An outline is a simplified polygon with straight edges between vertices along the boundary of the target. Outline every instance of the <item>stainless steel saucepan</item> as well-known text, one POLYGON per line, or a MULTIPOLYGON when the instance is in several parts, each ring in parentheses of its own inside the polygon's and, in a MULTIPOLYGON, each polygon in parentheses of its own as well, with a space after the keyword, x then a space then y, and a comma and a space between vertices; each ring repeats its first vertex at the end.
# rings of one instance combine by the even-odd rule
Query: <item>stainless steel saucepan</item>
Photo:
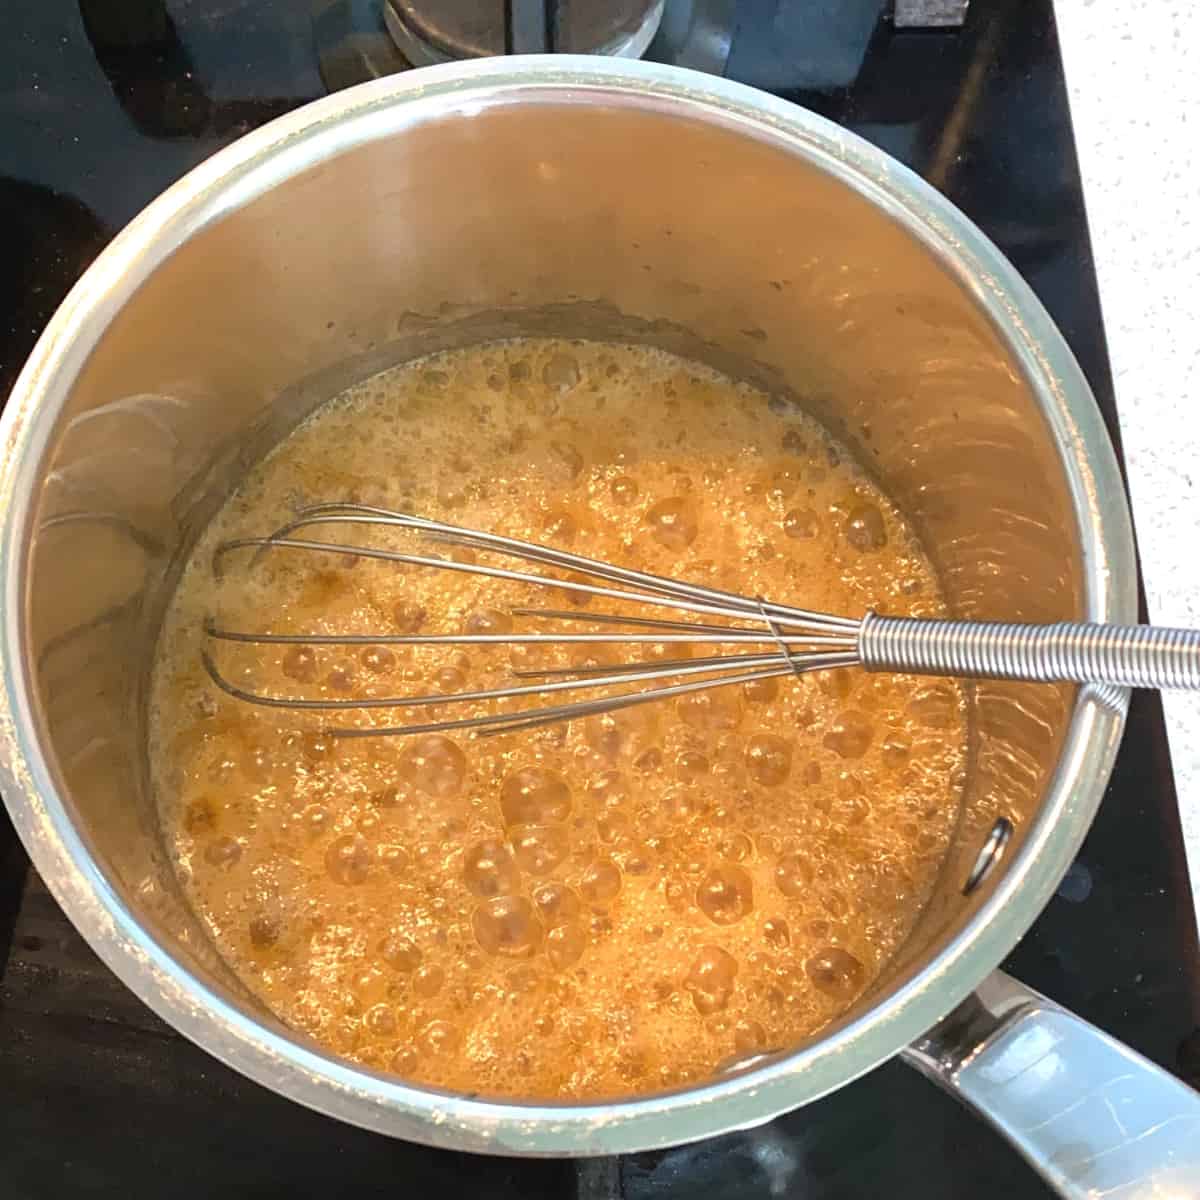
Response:
POLYGON ((357 378, 424 351, 522 332, 639 339, 699 357, 806 407, 848 440, 929 541, 956 615, 1007 620, 1135 620, 1135 568, 1128 511, 1112 450, 1083 377, 1040 303, 982 234, 918 178, 854 136, 793 106, 722 80, 639 62, 549 57, 503 59, 422 70, 349 90, 266 125, 197 168, 146 210, 93 265, 54 316, 6 406, 0 449, 0 555, 4 576, 0 785, 26 847, 63 908, 110 967, 166 1020, 230 1065, 303 1104, 377 1131, 445 1147, 520 1155, 607 1154, 682 1142, 757 1123, 817 1098, 898 1053, 991 1119, 1066 1196, 1200 1195, 1200 1098, 1165 1073, 994 969, 1033 921, 1071 862, 1099 803, 1123 727, 1125 694, 991 681, 974 685, 965 807, 935 895, 885 976, 837 1025, 789 1053, 738 1065, 706 1085, 610 1104, 519 1104, 423 1090, 338 1060, 279 1023, 239 987, 191 916, 166 861, 146 784, 146 674, 165 597, 192 538, 244 471, 316 403, 357 378))

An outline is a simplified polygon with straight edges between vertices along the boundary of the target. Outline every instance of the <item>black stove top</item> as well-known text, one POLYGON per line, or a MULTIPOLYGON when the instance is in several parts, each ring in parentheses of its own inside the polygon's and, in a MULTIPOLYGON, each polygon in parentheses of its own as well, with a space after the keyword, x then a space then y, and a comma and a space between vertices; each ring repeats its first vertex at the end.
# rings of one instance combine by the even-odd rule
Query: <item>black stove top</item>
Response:
MULTIPOLYGON (((163 1025, 99 963, 56 907, 0 815, 0 1194, 12 1200, 75 1196, 172 1197, 430 1194, 438 1186, 485 1197, 683 1198, 918 1198, 1047 1196, 1045 1185, 990 1130, 905 1067, 893 1062, 834 1095, 763 1128, 665 1152, 578 1163, 481 1158, 425 1149, 361 1132, 300 1108, 233 1073, 163 1025)), ((6 396, 26 354, 68 287, 121 226, 175 178, 236 136, 366 70, 362 47, 383 44, 371 0, 173 0, 43 0, 9 7, 0 37, 0 397, 6 396)), ((1067 102, 1049 0, 974 0, 961 30, 902 32, 883 11, 885 1, 738 0, 725 73, 773 90, 847 125, 925 174, 985 230, 1030 281, 1072 344, 1117 439, 1115 411, 1067 102)), ((1200 961, 1162 714, 1157 695, 1139 694, 1132 704, 1124 746, 1098 821, 1058 894, 1007 963, 1011 972, 1200 1086, 1200 961)))

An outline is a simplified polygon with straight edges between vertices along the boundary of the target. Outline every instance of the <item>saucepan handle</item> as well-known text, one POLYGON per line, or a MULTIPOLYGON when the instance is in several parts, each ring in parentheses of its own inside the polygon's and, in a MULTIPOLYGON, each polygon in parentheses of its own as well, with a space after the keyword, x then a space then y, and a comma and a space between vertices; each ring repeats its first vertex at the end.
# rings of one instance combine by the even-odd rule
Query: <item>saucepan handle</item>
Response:
POLYGON ((992 1123, 1063 1197, 1080 1199, 1103 1196, 1106 1200, 1146 1200, 1163 1197, 1200 1197, 1200 1094, 1101 1031, 1003 973, 995 972, 959 1007, 904 1053, 906 1060, 992 1123))

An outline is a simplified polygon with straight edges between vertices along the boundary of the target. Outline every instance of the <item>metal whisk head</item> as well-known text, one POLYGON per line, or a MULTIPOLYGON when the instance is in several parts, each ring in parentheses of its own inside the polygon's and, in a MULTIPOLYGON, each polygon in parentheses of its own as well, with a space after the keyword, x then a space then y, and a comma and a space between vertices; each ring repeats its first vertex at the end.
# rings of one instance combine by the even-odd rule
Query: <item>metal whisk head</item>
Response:
POLYGON ((311 699, 267 694, 239 687, 220 673, 211 648, 203 652, 204 667, 216 685, 239 700, 270 707, 309 710, 416 709, 498 701, 515 701, 502 712, 385 727, 330 728, 333 737, 362 737, 462 731, 485 735, 511 732, 604 713, 713 688, 744 684, 767 678, 859 664, 860 620, 809 611, 638 571, 537 544, 357 503, 333 503, 307 507, 269 536, 225 541, 213 553, 213 572, 220 577, 233 553, 252 550, 250 569, 267 553, 286 551, 352 556, 527 584, 609 601, 637 611, 596 613, 537 607, 512 607, 511 616, 534 622, 586 623, 604 628, 602 632, 535 632, 424 634, 298 634, 260 633, 223 628, 210 616, 204 629, 211 642, 320 646, 574 646, 596 644, 625 647, 632 657, 627 663, 512 670, 513 677, 535 681, 484 690, 409 695, 311 699), (486 552, 497 565, 294 535, 317 525, 406 529, 432 545, 486 552), (706 656, 650 661, 638 657, 652 645, 707 646, 713 651, 706 656), (602 689, 606 695, 551 704, 552 699, 602 689), (702 620, 646 615, 653 609, 668 610, 702 620), (506 560, 546 570, 532 570, 500 565, 506 560))

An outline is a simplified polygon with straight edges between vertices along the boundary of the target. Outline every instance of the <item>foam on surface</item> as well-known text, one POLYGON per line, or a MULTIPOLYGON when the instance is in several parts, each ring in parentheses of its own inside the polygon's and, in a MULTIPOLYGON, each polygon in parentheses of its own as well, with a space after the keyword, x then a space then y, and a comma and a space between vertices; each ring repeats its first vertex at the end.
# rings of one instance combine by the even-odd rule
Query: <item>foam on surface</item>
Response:
MULTIPOLYGON (((575 1099, 626 1095, 704 1078, 731 1056, 792 1044, 818 1030, 860 995, 913 926, 943 857, 960 801, 966 732, 961 692, 950 683, 848 671, 720 689, 550 728, 496 737, 330 739, 325 724, 388 725, 497 708, 386 709, 330 715, 249 707, 215 690, 198 662, 206 613, 228 627, 271 632, 498 632, 546 627, 509 614, 510 606, 569 607, 569 593, 367 560, 277 550, 258 565, 232 558, 221 583, 208 570, 216 541, 277 528, 303 503, 353 499, 572 549, 596 558, 829 612, 945 613, 932 568, 899 513, 814 422, 698 365, 640 347, 528 340, 437 355, 372 378, 325 406, 257 468, 200 541, 173 600, 161 639, 152 695, 152 767, 164 828, 189 896, 233 969, 281 1018, 350 1058, 430 1084, 481 1094, 575 1099)), ((624 651, 597 645, 557 652, 439 647, 296 648, 220 645, 217 655, 226 677, 257 690, 292 696, 394 696, 510 685, 513 665, 620 661, 624 651)), ((339 527, 304 533, 437 554, 407 535, 339 527)), ((643 657, 680 658, 680 647, 650 646, 643 657)), ((578 612, 616 610, 594 599, 578 612)))

